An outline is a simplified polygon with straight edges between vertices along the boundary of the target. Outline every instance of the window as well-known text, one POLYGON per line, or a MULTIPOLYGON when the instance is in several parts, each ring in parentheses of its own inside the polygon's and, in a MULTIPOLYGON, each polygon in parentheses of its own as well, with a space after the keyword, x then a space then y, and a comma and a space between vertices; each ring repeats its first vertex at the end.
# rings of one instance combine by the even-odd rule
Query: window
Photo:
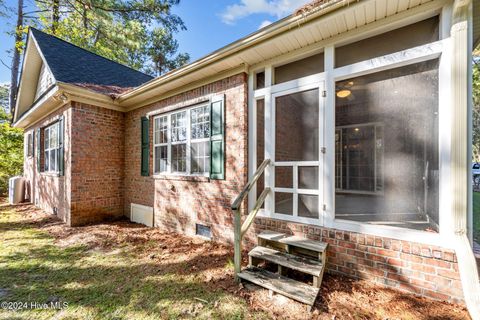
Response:
POLYGON ((210 172, 210 105, 203 105, 167 115, 158 116, 154 118, 154 173, 192 174, 199 175, 203 175, 210 172))
POLYGON ((210 133, 210 109, 207 105, 202 107, 196 108, 191 110, 191 165, 192 173, 200 173, 209 172, 210 161, 210 143, 209 139, 210 133))
POLYGON ((34 150, 33 141, 33 134, 31 133, 30 132, 27 136, 27 156, 29 157, 33 156, 33 148, 34 150))
POLYGON ((337 191, 353 191, 367 193, 383 192, 383 131, 384 129, 382 124, 356 124, 358 125, 342 126, 336 128, 335 138, 336 154, 336 187, 337 191))
POLYGON ((59 170, 60 151, 59 130, 60 126, 59 125, 59 121, 49 126, 44 129, 44 172, 58 172, 59 170))
POLYGON ((154 172, 167 172, 167 165, 168 135, 168 119, 167 115, 162 117, 155 118, 154 123, 154 151, 155 157, 154 168, 154 172))
POLYGON ((367 223, 380 224, 430 231, 438 231, 439 217, 438 209, 439 184, 438 132, 438 60, 433 60, 336 82, 335 135, 336 154, 335 165, 335 218, 367 223))

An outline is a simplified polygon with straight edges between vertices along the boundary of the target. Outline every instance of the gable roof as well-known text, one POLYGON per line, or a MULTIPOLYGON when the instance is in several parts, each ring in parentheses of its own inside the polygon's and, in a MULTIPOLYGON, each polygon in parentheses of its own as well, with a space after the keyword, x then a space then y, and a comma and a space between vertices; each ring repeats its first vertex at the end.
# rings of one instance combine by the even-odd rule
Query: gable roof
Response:
POLYGON ((56 81, 72 84, 120 87, 121 88, 129 88, 136 87, 154 78, 153 77, 93 53, 53 36, 40 31, 34 28, 29 28, 46 62, 56 81))

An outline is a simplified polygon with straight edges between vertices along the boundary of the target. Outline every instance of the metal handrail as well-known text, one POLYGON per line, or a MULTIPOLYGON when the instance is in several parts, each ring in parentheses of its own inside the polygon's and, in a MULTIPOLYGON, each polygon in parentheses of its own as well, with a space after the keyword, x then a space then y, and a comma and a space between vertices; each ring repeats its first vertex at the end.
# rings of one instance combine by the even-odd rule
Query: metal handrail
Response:
POLYGON ((255 184, 261 175, 264 171, 266 167, 270 164, 271 160, 269 159, 265 159, 255 172, 251 180, 246 184, 244 188, 234 201, 231 207, 232 210, 238 210, 242 202, 248 193, 255 184))
POLYGON ((264 171, 267 166, 271 163, 271 159, 265 159, 255 172, 251 180, 246 185, 233 203, 231 207, 234 213, 234 268, 236 281, 238 281, 237 275, 241 270, 241 263, 242 239, 253 221, 255 217, 271 190, 269 187, 265 188, 257 200, 252 210, 248 215, 243 224, 241 222, 241 205, 245 197, 255 184, 264 171))

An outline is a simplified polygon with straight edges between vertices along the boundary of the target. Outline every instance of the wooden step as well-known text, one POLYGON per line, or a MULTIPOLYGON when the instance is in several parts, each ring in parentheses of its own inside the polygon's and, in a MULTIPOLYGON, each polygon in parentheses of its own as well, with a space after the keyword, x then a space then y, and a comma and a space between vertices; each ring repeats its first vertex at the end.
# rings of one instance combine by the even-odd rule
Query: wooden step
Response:
POLYGON ((249 252, 249 256, 255 258, 264 260, 272 262, 278 265, 302 272, 313 276, 320 277, 323 272, 323 264, 319 261, 301 257, 271 249, 265 247, 257 246, 249 252))
POLYGON ((283 238, 278 241, 281 243, 283 243, 288 245, 297 247, 321 253, 325 251, 327 247, 328 244, 326 243, 321 242, 307 239, 299 236, 288 236, 290 237, 283 238))
POLYGON ((287 237, 287 235, 286 234, 267 230, 268 231, 263 231, 262 233, 258 234, 258 238, 260 238, 269 241, 278 241, 283 238, 287 237))
POLYGON ((248 281, 297 301, 304 303, 312 307, 320 289, 308 285, 268 271, 260 268, 253 267, 249 267, 238 274, 238 278, 248 281))
POLYGON ((275 241, 280 243, 305 249, 317 252, 322 253, 326 250, 328 244, 322 242, 311 240, 298 236, 289 236, 282 233, 275 232, 269 231, 265 231, 258 235, 258 238, 269 241, 275 241))

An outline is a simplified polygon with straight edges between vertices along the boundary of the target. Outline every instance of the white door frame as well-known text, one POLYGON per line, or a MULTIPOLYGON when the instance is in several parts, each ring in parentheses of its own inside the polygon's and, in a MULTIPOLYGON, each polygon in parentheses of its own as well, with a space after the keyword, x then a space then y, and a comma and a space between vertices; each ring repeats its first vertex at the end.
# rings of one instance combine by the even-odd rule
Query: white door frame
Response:
POLYGON ((263 214, 270 217, 278 219, 316 225, 323 224, 323 180, 324 154, 321 152, 324 147, 324 96, 323 94, 325 87, 322 74, 319 74, 272 86, 271 88, 269 105, 265 104, 265 158, 272 159, 272 165, 267 168, 265 183, 265 187, 270 187, 274 192, 270 193, 267 198, 263 214), (276 125, 275 121, 276 109, 275 100, 279 97, 295 93, 311 90, 318 89, 319 101, 319 115, 318 128, 319 132, 318 161, 291 161, 277 162, 275 159, 275 135, 276 125), (317 219, 298 216, 298 198, 300 194, 308 194, 318 196, 318 202, 319 216, 317 219), (315 190, 298 188, 298 166, 318 166, 318 189, 315 190), (294 195, 292 215, 275 213, 275 192, 282 192, 291 193, 294 195), (292 188, 285 188, 275 187, 275 166, 291 167, 293 171, 293 184, 292 188))

